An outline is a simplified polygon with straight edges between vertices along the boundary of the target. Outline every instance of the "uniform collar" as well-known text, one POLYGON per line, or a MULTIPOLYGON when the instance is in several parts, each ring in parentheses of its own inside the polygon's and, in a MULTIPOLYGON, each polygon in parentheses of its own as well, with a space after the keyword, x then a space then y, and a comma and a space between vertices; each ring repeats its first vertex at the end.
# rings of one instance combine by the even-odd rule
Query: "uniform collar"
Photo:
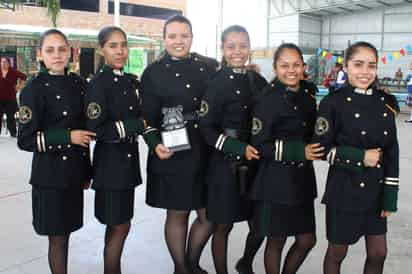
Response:
POLYGON ((46 75, 48 75, 56 77, 63 76, 67 76, 68 74, 68 68, 65 68, 64 73, 65 74, 57 74, 52 72, 48 69, 46 68, 44 64, 41 64, 40 67, 39 74, 46 75))
POLYGON ((295 94, 301 93, 300 92, 304 86, 304 84, 302 80, 300 81, 299 88, 297 91, 294 91, 289 88, 277 78, 275 78, 272 83, 272 86, 277 86, 282 90, 283 90, 288 93, 295 94))
POLYGON ((366 89, 355 88, 353 91, 358 94, 367 95, 373 95, 373 89, 371 88, 364 90, 366 89))
POLYGON ((231 75, 243 75, 247 73, 247 69, 245 68, 235 68, 227 66, 223 66, 222 69, 222 70, 231 75))
POLYGON ((238 74, 245 74, 247 73, 247 69, 245 68, 231 68, 233 72, 233 73, 238 74))
POLYGON ((189 55, 187 57, 181 58, 174 57, 170 55, 170 54, 166 52, 165 55, 166 59, 167 59, 173 62, 178 62, 187 60, 192 59, 192 55, 190 52, 189 55))
POLYGON ((102 67, 102 70, 100 71, 108 71, 112 73, 117 76, 123 76, 124 74, 123 68, 119 70, 120 69, 115 69, 110 66, 106 64, 102 67))
POLYGON ((373 93, 373 88, 371 87, 367 88, 369 89, 364 89, 356 88, 353 86, 348 84, 347 87, 350 90, 354 93, 362 95, 369 95, 367 96, 373 95, 374 91, 373 93))

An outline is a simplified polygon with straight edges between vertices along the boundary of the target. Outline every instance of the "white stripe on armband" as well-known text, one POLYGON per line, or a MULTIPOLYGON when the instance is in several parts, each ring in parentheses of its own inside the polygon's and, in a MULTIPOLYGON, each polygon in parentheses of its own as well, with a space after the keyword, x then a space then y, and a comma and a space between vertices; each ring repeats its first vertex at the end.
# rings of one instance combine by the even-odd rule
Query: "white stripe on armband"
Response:
POLYGON ((283 148, 284 142, 281 140, 275 140, 275 160, 278 161, 282 161, 283 152, 283 148))
POLYGON ((116 121, 115 124, 116 128, 118 132, 119 138, 123 138, 120 136, 122 136, 121 134, 121 130, 119 122, 116 121))
POLYGON ((282 161, 283 159, 283 154, 284 144, 283 140, 279 140, 279 161, 282 161))
POLYGON ((279 147, 279 140, 275 140, 275 144, 274 142, 275 148, 275 160, 278 161, 279 159, 278 155, 279 147))
POLYGON ((41 132, 41 143, 43 151, 44 152, 46 152, 46 146, 45 137, 45 133, 43 132, 41 132))
POLYGON ((41 139, 41 133, 39 130, 37 133, 36 140, 37 144, 37 148, 39 152, 42 152, 41 139))
POLYGON ((282 149, 281 148, 281 140, 275 140, 275 160, 277 161, 281 161, 281 155, 280 153, 282 149))
POLYGON ((395 186, 399 186, 399 178, 389 177, 385 177, 384 184, 389 185, 395 186))
POLYGON ((227 136, 223 136, 221 143, 219 146, 218 150, 222 150, 225 142, 226 141, 228 137, 227 136))
POLYGON ((122 137, 120 138, 126 138, 126 132, 123 121, 119 121, 120 126, 122 133, 122 137))
POLYGON ((336 147, 333 147, 327 155, 327 160, 330 165, 334 165, 336 154, 336 147))
POLYGON ((222 140, 224 136, 225 135, 221 134, 218 136, 218 138, 215 144, 215 148, 218 149, 221 141, 222 141, 222 140))
POLYGON ((122 127, 122 121, 119 121, 115 122, 115 123, 119 136, 120 140, 121 139, 125 138, 124 129, 122 127))

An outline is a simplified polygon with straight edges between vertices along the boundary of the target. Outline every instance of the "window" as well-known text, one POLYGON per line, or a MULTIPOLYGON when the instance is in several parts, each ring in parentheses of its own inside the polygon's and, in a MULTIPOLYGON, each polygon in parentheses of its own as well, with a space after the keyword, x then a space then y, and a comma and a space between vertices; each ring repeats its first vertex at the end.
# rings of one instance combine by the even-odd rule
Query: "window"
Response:
MULTIPOLYGON (((134 4, 124 3, 120 2, 120 15, 132 16, 137 17, 141 17, 159 19, 167 19, 172 16, 178 14, 182 14, 182 11, 178 10, 148 6, 134 4)), ((109 15, 114 13, 114 2, 109 0, 108 11, 109 15)))
POLYGON ((99 0, 62 0, 60 1, 61 7, 61 9, 65 9, 82 11, 97 12, 99 11, 99 0))

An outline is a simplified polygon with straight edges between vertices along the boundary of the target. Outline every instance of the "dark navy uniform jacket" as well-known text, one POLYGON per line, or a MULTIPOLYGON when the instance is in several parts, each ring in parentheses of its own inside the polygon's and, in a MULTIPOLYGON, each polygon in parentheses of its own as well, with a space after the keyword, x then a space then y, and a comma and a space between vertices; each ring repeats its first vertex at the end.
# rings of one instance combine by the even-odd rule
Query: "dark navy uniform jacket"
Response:
POLYGON ((176 180, 188 180, 192 182, 196 181, 200 183, 204 180, 205 167, 207 163, 208 149, 201 135, 199 128, 199 122, 197 116, 200 109, 201 99, 206 89, 206 83, 212 76, 216 72, 217 62, 208 58, 195 54, 191 54, 189 58, 176 60, 166 54, 165 56, 148 66, 145 70, 142 76, 142 90, 143 114, 148 123, 149 127, 145 133, 145 137, 150 149, 147 166, 148 176, 148 183, 150 183, 152 174, 160 175, 165 182, 173 183, 176 180), (183 114, 185 118, 191 149, 183 151, 175 152, 172 157, 166 160, 160 160, 154 152, 156 145, 161 143, 160 132, 162 130, 162 123, 163 117, 162 110, 166 108, 173 108, 179 106, 183 107, 183 114))
POLYGON ((262 159, 255 180, 254 189, 252 195, 254 199, 269 201, 280 204, 295 205, 313 201, 317 194, 314 170, 312 162, 305 159, 305 145, 311 141, 316 117, 316 100, 312 90, 307 89, 302 80, 298 93, 292 91, 276 79, 264 90, 264 94, 255 107, 254 112, 252 136, 252 143, 258 150, 262 159))
POLYGON ((93 189, 121 190, 132 189, 141 183, 139 157, 137 135, 142 133, 144 126, 144 122, 141 116, 141 105, 138 97, 139 89, 139 83, 135 76, 128 74, 105 65, 96 75, 89 84, 86 96, 87 129, 96 133, 96 145, 94 150, 93 165, 93 189))
POLYGON ((67 75, 51 75, 44 71, 27 84, 21 93, 20 97, 19 120, 18 145, 23 150, 33 152, 33 157, 30 183, 34 185, 58 188, 65 188, 71 186, 78 186, 91 180, 91 167, 89 153, 89 149, 76 145, 71 144, 70 130, 79 129, 85 129, 86 119, 83 111, 84 107, 83 103, 85 90, 85 83, 81 78, 73 74, 67 75))
POLYGON ((333 208, 350 211, 358 211, 384 209, 392 211, 396 211, 396 203, 399 180, 399 152, 395 120, 396 112, 394 108, 392 98, 384 92, 372 89, 364 90, 356 89, 348 85, 337 92, 327 96, 321 101, 315 131, 314 142, 320 142, 326 149, 328 161, 330 165, 323 202, 333 208), (374 168, 363 167, 364 150, 381 148, 383 156, 379 165, 374 168))
POLYGON ((208 88, 202 100, 201 115, 201 130, 207 144, 214 149, 210 163, 216 167, 213 169, 216 174, 208 175, 219 179, 211 183, 223 183, 231 182, 232 176, 227 171, 231 162, 229 158, 238 157, 244 157, 246 147, 250 141, 252 122, 252 110, 257 99, 261 94, 262 90, 267 84, 266 80, 254 71, 249 71, 224 67, 217 74, 208 84, 208 88), (224 159, 225 154, 231 154, 232 157, 224 159), (224 177, 225 174, 229 174, 229 178, 224 177))

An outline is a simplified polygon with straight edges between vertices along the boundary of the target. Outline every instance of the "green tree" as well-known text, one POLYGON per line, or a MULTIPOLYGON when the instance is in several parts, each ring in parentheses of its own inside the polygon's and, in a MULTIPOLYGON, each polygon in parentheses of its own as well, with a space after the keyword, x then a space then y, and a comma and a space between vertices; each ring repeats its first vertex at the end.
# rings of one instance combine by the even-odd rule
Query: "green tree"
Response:
MULTIPOLYGON (((49 16, 51 20, 54 27, 58 26, 57 25, 56 21, 58 16, 60 12, 60 0, 39 0, 39 1, 42 5, 43 6, 47 7, 48 16, 49 16)), ((24 2, 27 2, 23 0, 0 0, 2 6, 11 7, 13 8, 20 5, 24 2)))

